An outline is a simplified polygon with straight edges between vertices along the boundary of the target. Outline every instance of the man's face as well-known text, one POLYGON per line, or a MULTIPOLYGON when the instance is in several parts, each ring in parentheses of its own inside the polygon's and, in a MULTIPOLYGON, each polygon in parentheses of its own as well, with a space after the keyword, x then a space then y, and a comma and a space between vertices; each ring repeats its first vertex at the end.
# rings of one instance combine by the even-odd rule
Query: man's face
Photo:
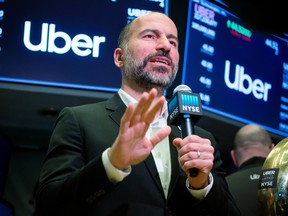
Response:
POLYGON ((132 33, 127 47, 123 51, 123 72, 126 78, 126 79, 135 81, 137 85, 139 85, 145 89, 149 89, 152 87, 163 89, 167 89, 173 82, 177 73, 178 68, 179 56, 178 47, 177 30, 173 22, 167 17, 161 14, 155 14, 151 15, 145 16, 136 21, 131 27, 131 31, 132 33))

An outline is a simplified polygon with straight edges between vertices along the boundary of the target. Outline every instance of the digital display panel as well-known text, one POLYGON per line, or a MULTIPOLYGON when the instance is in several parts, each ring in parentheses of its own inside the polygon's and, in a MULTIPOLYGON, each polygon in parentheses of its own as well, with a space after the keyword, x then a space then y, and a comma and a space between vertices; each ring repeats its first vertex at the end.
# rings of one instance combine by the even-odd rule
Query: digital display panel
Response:
POLYGON ((83 0, 79 1, 61 0, 29 0, 25 1, 15 0, 0 0, 0 81, 33 84, 62 87, 98 90, 111 91, 117 91, 121 83, 121 77, 120 70, 114 65, 113 54, 114 50, 117 46, 117 40, 120 32, 124 25, 137 17, 145 14, 151 11, 160 11, 168 14, 168 0, 105 0, 101 1, 83 0))
POLYGON ((193 92, 200 94, 203 107, 204 110, 244 123, 256 123, 261 125, 269 131, 276 134, 284 137, 288 136, 288 51, 287 40, 270 34, 261 33, 250 29, 238 18, 231 13, 221 5, 202 0, 189 0, 184 57, 183 62, 182 83, 190 86, 193 92))

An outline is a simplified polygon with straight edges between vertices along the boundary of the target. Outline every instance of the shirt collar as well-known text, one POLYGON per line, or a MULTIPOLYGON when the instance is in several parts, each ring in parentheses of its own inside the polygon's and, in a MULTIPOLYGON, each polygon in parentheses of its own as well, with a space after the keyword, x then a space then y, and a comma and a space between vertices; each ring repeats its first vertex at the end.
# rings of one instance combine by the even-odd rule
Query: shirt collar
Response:
MULTIPOLYGON (((138 104, 137 103, 139 102, 136 99, 131 96, 126 92, 122 89, 120 88, 118 92, 119 95, 121 99, 127 107, 130 103, 138 104)), ((166 119, 167 119, 168 115, 168 110, 167 101, 166 101, 163 106, 161 111, 161 115, 160 116, 166 119)))

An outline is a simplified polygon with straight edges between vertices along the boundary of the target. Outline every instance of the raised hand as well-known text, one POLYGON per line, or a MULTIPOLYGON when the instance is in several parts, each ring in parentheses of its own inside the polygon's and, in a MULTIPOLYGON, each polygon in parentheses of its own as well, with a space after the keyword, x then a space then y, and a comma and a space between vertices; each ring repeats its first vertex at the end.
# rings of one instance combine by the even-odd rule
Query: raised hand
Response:
POLYGON ((166 100, 164 96, 157 98, 157 89, 153 89, 148 93, 144 92, 137 105, 131 104, 128 106, 121 120, 120 128, 119 133, 108 154, 111 162, 115 167, 119 169, 123 169, 129 166, 137 164, 141 162, 147 158, 156 144, 169 135, 171 131, 171 127, 166 126, 159 130, 153 137, 149 138, 146 137, 146 133, 150 125, 153 121, 156 115, 160 113, 163 106, 166 100))

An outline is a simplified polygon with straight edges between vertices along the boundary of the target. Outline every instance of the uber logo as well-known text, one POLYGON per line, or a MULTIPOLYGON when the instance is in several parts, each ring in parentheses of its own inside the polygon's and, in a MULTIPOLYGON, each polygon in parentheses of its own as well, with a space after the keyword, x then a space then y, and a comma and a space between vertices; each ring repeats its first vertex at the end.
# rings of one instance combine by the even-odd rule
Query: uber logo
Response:
POLYGON ((230 61, 226 60, 225 65, 225 72, 224 76, 225 84, 226 84, 228 88, 233 89, 240 92, 245 94, 248 95, 252 93, 256 99, 266 101, 267 103, 268 99, 268 94, 270 89, 272 89, 272 85, 259 79, 252 80, 252 79, 249 75, 244 73, 244 66, 239 66, 241 65, 236 64, 235 69, 234 80, 232 83, 230 80, 230 61), (247 85, 244 84, 246 83, 247 85))
POLYGON ((79 34, 75 36, 71 39, 71 37, 66 33, 62 31, 56 31, 56 25, 54 24, 43 23, 42 26, 41 37, 41 41, 37 44, 32 44, 30 40, 31 34, 31 21, 25 21, 24 28, 24 34, 23 38, 24 44, 29 50, 34 51, 51 52, 49 53, 65 54, 71 49, 76 55, 81 56, 86 56, 91 55, 96 58, 99 57, 100 44, 106 42, 106 37, 102 36, 95 36, 92 38, 85 34, 79 34), (56 39, 64 40, 64 44, 62 47, 58 47, 54 44, 56 39))

